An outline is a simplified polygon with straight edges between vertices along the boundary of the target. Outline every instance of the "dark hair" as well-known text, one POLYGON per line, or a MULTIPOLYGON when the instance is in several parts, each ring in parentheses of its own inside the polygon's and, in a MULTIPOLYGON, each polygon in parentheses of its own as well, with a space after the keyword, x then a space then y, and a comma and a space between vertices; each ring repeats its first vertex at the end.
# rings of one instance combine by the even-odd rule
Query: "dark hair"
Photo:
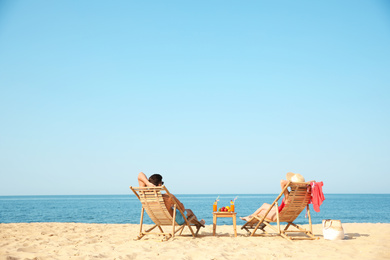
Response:
POLYGON ((160 183, 163 184, 162 180, 162 176, 159 174, 154 174, 149 177, 149 182, 155 185, 156 186, 158 186, 160 183))

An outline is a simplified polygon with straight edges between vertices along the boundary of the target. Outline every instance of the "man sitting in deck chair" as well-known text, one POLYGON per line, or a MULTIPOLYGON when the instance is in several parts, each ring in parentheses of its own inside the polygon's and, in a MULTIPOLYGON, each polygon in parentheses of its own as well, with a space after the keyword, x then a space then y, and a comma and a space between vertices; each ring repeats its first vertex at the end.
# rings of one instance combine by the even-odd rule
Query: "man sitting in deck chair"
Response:
MULTIPOLYGON (((139 187, 152 187, 161 186, 165 183, 162 180, 162 176, 159 174, 154 174, 149 177, 149 180, 143 172, 140 172, 138 176, 139 187)), ((195 224, 198 221, 196 217, 192 210, 190 209, 185 209, 184 205, 174 196, 172 195, 173 199, 176 200, 176 203, 180 208, 186 215, 189 220, 189 221, 194 220, 195 224)), ((165 205, 170 215, 173 217, 173 209, 174 203, 171 198, 166 194, 162 194, 162 196, 164 200, 165 205)), ((182 218, 182 214, 175 214, 178 222, 178 218, 182 218)), ((199 221, 203 226, 205 224, 205 220, 204 221, 203 219, 199 221)))

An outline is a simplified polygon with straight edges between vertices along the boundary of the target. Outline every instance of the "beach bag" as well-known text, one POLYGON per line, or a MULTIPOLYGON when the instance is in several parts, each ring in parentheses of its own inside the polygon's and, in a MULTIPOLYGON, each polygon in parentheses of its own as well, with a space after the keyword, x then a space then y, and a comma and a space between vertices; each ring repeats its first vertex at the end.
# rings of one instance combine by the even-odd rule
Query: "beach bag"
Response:
POLYGON ((344 231, 340 220, 337 220, 327 219, 322 221, 323 229, 323 235, 324 239, 329 240, 340 240, 344 239, 344 231))

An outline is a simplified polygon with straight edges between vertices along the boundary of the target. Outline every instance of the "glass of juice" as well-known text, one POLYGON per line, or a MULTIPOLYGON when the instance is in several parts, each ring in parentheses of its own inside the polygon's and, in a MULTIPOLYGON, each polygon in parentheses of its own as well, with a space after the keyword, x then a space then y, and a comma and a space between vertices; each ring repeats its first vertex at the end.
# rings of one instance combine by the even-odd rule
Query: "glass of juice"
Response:
POLYGON ((217 203, 214 203, 213 206, 213 212, 217 212, 217 203))
POLYGON ((231 199, 230 206, 230 211, 233 212, 234 212, 235 208, 233 199, 232 201, 231 199))

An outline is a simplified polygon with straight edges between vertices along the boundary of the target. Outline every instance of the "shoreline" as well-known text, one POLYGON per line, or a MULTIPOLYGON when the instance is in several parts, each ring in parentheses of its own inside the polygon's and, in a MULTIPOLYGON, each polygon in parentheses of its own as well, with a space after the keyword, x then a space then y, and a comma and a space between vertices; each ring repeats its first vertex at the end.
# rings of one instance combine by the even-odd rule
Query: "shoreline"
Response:
MULTIPOLYGON (((11 259, 90 259, 94 258, 111 259, 152 259, 159 257, 170 259, 278 259, 287 258, 291 259, 306 258, 332 259, 336 258, 353 259, 390 259, 390 223, 343 223, 346 239, 337 241, 324 240, 322 236, 322 224, 313 224, 313 233, 320 238, 316 240, 298 240, 291 242, 278 236, 266 237, 248 237, 246 231, 240 229, 241 225, 237 226, 237 237, 234 238, 233 225, 217 225, 217 236, 212 236, 212 225, 208 225, 200 231, 198 237, 193 239, 188 229, 183 232, 183 236, 178 236, 166 242, 159 242, 158 236, 149 236, 137 241, 133 240, 139 234, 139 224, 99 224, 77 223, 57 223, 53 222, 39 223, 0 223, 0 260, 11 259)), ((147 228, 152 225, 143 225, 147 228)))

